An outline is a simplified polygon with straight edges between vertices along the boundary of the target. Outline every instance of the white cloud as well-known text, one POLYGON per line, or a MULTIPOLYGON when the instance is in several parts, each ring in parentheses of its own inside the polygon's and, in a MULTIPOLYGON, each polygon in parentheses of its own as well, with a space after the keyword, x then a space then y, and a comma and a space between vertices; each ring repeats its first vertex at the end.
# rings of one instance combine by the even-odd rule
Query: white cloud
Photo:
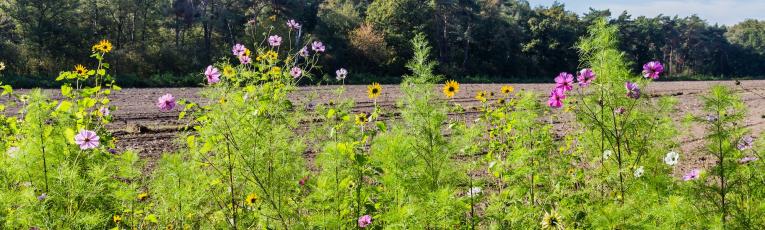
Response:
MULTIPOLYGON (((758 19, 765 19, 765 1, 747 0, 719 0, 715 1, 709 0, 645 0, 641 1, 613 0, 609 1, 605 0, 595 0, 593 1, 558 1, 565 4, 567 9, 580 13, 588 12, 590 7, 597 9, 611 9, 612 15, 616 16, 625 10, 634 17, 642 15, 652 17, 661 14, 671 16, 677 15, 681 17, 689 16, 695 14, 704 19, 711 24, 720 23, 718 24, 732 25, 749 18, 758 19)), ((533 5, 548 5, 552 4, 553 0, 533 0, 529 2, 533 5)))

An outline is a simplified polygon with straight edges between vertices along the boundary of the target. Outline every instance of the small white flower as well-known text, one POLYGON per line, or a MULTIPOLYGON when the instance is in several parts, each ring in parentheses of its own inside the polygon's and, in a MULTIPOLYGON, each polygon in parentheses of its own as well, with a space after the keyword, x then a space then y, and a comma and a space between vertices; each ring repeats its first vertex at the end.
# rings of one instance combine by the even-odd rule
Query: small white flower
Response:
POLYGON ((9 156, 11 158, 15 158, 16 156, 16 154, 19 150, 19 148, 15 146, 11 147, 7 150, 8 157, 9 156))
POLYGON ((639 178, 640 177, 644 174, 644 168, 643 166, 639 166, 634 172, 633 174, 634 176, 639 178))
POLYGON ((480 194, 482 191, 483 190, 479 187, 472 187, 467 193, 466 195, 469 197, 472 197, 480 195, 480 194))
POLYGON ((679 154, 673 151, 671 151, 665 156, 664 161, 667 165, 673 166, 677 164, 679 159, 679 154))
POLYGON ((345 68, 341 68, 336 71, 336 78, 339 82, 340 81, 344 80, 347 76, 348 74, 348 72, 345 68))
POLYGON ((610 150, 605 150, 603 153, 603 157, 604 159, 608 159, 612 154, 612 151, 610 150))

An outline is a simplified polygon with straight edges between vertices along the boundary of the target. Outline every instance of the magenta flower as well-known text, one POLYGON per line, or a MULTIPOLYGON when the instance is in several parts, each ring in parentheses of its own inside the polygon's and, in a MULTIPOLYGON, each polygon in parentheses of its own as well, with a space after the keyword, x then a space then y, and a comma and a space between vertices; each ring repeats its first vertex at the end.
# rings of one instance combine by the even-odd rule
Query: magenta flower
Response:
POLYGON ((573 89, 573 85, 574 79, 573 75, 565 72, 562 72, 554 79, 556 83, 556 88, 561 88, 565 93, 565 91, 569 91, 573 89))
POLYGON ((684 181, 688 181, 698 179, 700 176, 701 170, 699 169, 694 169, 684 175, 683 178, 684 181))
POLYGON ((88 130, 82 130, 80 133, 75 136, 75 143, 80 146, 81 150, 93 149, 94 148, 98 147, 99 143, 99 138, 95 132, 88 130))
POLYGON ((341 68, 336 71, 336 79, 339 81, 343 80, 347 77, 348 71, 346 69, 342 68, 341 68))
POLYGON ((251 58, 248 56, 241 55, 243 56, 239 56, 239 59, 240 63, 246 65, 251 63, 251 58))
POLYGON ((742 158, 739 160, 740 165, 741 164, 746 164, 750 162, 758 160, 758 158, 757 157, 753 157, 750 156, 742 158))
POLYGON ((580 87, 587 87, 594 80, 596 76, 594 72, 590 69, 586 68, 579 71, 577 76, 577 80, 579 84, 580 87))
POLYGON ((168 112, 174 109, 176 105, 175 98, 170 94, 165 94, 159 98, 157 103, 157 107, 159 107, 160 111, 167 112, 168 112))
POLYGON ((369 215, 363 215, 365 216, 361 216, 358 220, 358 226, 361 228, 365 228, 369 225, 372 224, 372 217, 369 215))
POLYGON ((301 69, 298 67, 293 67, 290 71, 290 75, 294 78, 299 78, 302 74, 302 69, 301 69))
POLYGON ((233 55, 238 56, 240 56, 244 54, 246 47, 244 45, 240 44, 237 44, 233 46, 232 51, 233 55))
POLYGON ((316 52, 324 52, 326 48, 325 48, 324 44, 320 41, 314 41, 312 44, 312 50, 316 52))
POLYGON ((219 78, 221 74, 219 70, 211 65, 207 67, 204 74, 207 80, 208 84, 214 84, 218 82, 219 82, 220 78, 219 78))
POLYGON ((289 19, 291 20, 288 20, 286 24, 287 24, 288 28, 290 28, 292 30, 298 30, 302 27, 301 24, 300 24, 293 19, 289 19))
POLYGON ((306 184, 310 177, 308 176, 306 176, 300 179, 298 184, 301 186, 304 186, 306 184))
POLYGON ((643 65, 643 74, 645 78, 650 78, 655 80, 659 78, 659 76, 663 71, 664 69, 662 64, 658 61, 651 61, 643 65))
POLYGON ((301 57, 305 57, 309 56, 308 46, 304 46, 298 53, 301 57))
POLYGON ((641 93, 640 90, 639 86, 635 83, 631 82, 627 82, 625 83, 625 87, 627 90, 627 96, 631 98, 636 99, 640 98, 641 93))
POLYGON ((737 145, 737 148, 742 151, 745 150, 753 148, 754 142, 754 138, 751 136, 743 136, 739 141, 737 145))
POLYGON ((268 40, 270 46, 275 47, 280 45, 282 41, 282 38, 280 36, 276 35, 273 35, 269 37, 268 40))
POLYGON ((553 108, 560 108, 564 105, 563 104, 562 100, 566 98, 564 90, 561 88, 555 88, 550 92, 550 97, 548 101, 548 105, 553 108))

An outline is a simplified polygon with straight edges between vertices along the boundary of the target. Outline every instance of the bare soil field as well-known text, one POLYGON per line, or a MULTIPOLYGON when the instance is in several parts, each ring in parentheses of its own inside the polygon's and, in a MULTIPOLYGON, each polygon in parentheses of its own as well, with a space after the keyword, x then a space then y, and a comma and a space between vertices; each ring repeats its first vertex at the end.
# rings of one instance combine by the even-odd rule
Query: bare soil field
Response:
MULTIPOLYGON (((177 149, 176 141, 179 130, 185 123, 178 119, 178 111, 170 112, 160 112, 155 105, 157 98, 166 93, 171 93, 178 99, 183 99, 204 104, 203 100, 198 94, 200 88, 163 88, 137 89, 129 88, 113 94, 111 103, 119 108, 112 113, 115 119, 109 127, 118 140, 118 148, 123 150, 130 149, 137 151, 144 158, 155 159, 165 152, 177 149)), ((673 96, 679 100, 676 119, 683 135, 679 140, 682 144, 680 151, 686 159, 682 160, 680 172, 686 167, 708 166, 714 163, 704 152, 703 137, 703 127, 693 125, 684 126, 680 123, 687 114, 700 115, 702 105, 699 99, 711 86, 717 84, 728 85, 741 95, 749 109, 745 123, 756 137, 765 129, 765 80, 754 80, 752 81, 741 81, 739 86, 733 81, 656 82, 643 91, 652 97, 661 96, 673 96)), ((459 93, 453 100, 467 109, 467 114, 456 114, 456 116, 475 116, 479 102, 473 98, 477 91, 484 90, 499 93, 500 87, 506 84, 462 84, 459 93)), ((339 86, 311 86, 302 88, 289 96, 296 105, 327 103, 335 97, 334 91, 339 86)), ((350 97, 356 101, 355 111, 370 111, 373 105, 366 95, 366 86, 362 85, 346 86, 346 90, 342 97, 350 97)), ((393 107, 400 95, 398 85, 384 85, 382 94, 376 102, 383 107, 393 107)), ((547 95, 553 84, 510 84, 517 90, 531 90, 547 95)), ((566 132, 567 121, 556 123, 556 129, 560 132, 566 132)), ((55 98, 58 91, 49 90, 49 95, 55 98)))

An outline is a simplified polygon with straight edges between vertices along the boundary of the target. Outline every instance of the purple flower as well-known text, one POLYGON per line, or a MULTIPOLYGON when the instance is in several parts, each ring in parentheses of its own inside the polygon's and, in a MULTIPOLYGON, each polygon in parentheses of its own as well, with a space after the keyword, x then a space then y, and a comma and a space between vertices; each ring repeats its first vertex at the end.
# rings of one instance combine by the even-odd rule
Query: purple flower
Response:
POLYGON ((302 74, 302 69, 301 69, 298 67, 293 67, 290 71, 290 75, 294 78, 299 78, 302 74))
POLYGON ((748 156, 748 157, 741 158, 739 161, 740 164, 746 164, 750 162, 758 160, 758 158, 756 157, 752 157, 748 156))
POLYGON ((287 24, 288 28, 290 28, 292 30, 299 30, 301 28, 301 24, 300 24, 293 19, 289 19, 291 20, 288 20, 286 24, 287 24))
POLYGON ((270 46, 275 47, 280 45, 282 41, 282 38, 280 36, 276 35, 273 35, 269 37, 268 40, 270 46))
POLYGON ((548 105, 553 108, 560 108, 564 105, 563 104, 562 100, 566 98, 564 90, 561 88, 555 88, 550 92, 550 97, 548 101, 548 105))
POLYGON ((218 82, 219 82, 220 78, 219 78, 221 74, 219 70, 211 65, 207 67, 204 74, 208 82, 208 84, 214 84, 218 82))
POLYGON ((112 154, 117 154, 117 149, 111 148, 110 147, 107 151, 112 154))
POLYGON ((636 99, 640 98, 641 93, 640 90, 639 86, 635 83, 631 82, 627 82, 625 83, 625 87, 627 90, 627 96, 631 98, 636 99))
POLYGON ((579 84, 580 87, 587 87, 594 80, 596 76, 592 69, 586 68, 579 71, 577 76, 577 80, 579 84))
POLYGON ((642 72, 645 78, 650 78, 655 80, 659 78, 659 76, 663 71, 664 69, 662 64, 658 61, 651 61, 643 65, 643 72, 642 72))
POLYGON ((338 81, 342 81, 343 80, 347 77, 348 71, 346 69, 342 68, 341 68, 336 71, 336 78, 338 81))
POLYGON ((301 57, 305 57, 309 56, 308 46, 304 46, 298 53, 301 57))
POLYGON ((325 48, 324 44, 320 41, 314 41, 312 44, 312 50, 316 52, 324 52, 326 48, 325 48))
POLYGON ((684 175, 683 178, 684 181, 688 181, 698 179, 700 176, 701 170, 699 169, 694 169, 684 175))
POLYGON ((574 79, 573 75, 565 72, 562 72, 554 79, 556 83, 556 88, 561 88, 565 93, 565 91, 569 91, 573 89, 573 85, 574 79))
POLYGON ((237 44, 233 46, 232 51, 233 55, 238 56, 240 56, 244 54, 246 47, 244 45, 240 44, 237 44))
POLYGON ((88 130, 82 130, 80 133, 75 136, 75 143, 80 146, 81 150, 93 149, 94 148, 98 147, 99 143, 99 138, 95 132, 88 130))
POLYGON ((369 225, 372 224, 372 217, 369 215, 363 215, 365 216, 361 216, 358 220, 358 226, 361 228, 365 228, 369 225))
POLYGON ((157 107, 159 107, 160 111, 167 112, 168 112, 174 109, 176 105, 175 98, 170 94, 165 94, 159 98, 157 103, 157 107))
POLYGON ((41 195, 37 197, 38 201, 44 201, 48 197, 46 193, 42 193, 41 195))
POLYGON ((246 65, 251 63, 251 58, 248 56, 241 55, 243 56, 239 56, 239 59, 240 63, 246 65))
POLYGON ((737 148, 742 151, 745 150, 753 148, 754 138, 750 136, 743 136, 739 141, 737 145, 737 148))

